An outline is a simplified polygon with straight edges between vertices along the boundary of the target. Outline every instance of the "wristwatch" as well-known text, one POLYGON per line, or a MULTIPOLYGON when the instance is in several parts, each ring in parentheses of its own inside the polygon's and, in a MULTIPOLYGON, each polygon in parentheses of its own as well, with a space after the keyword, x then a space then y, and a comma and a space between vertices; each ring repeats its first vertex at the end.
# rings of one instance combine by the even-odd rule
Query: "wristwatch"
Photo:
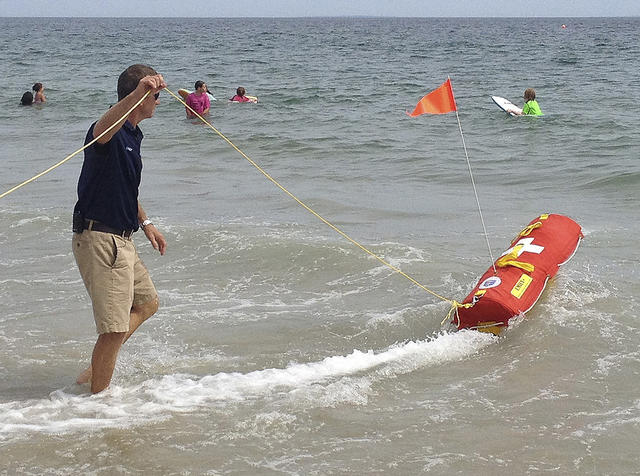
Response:
POLYGON ((140 225, 143 230, 147 225, 153 224, 151 220, 147 219, 140 224, 140 225))

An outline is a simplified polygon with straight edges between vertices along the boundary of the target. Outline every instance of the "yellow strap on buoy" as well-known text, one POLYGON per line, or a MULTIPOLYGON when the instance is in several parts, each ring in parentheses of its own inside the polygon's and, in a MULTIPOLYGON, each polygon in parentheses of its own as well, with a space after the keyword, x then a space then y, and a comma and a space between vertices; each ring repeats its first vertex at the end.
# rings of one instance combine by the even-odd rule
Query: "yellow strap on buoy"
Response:
POLYGON ((548 219, 549 215, 550 214, 544 214, 540 215, 539 220, 534 223, 529 225, 522 230, 516 238, 516 240, 521 237, 526 236, 527 236, 534 230, 541 227, 543 223, 542 224, 542 220, 544 220, 548 219))
POLYGON ((532 272, 535 270, 535 266, 529 263, 524 262, 515 260, 507 260, 500 262, 498 262, 502 260, 497 260, 496 265, 500 267, 505 267, 510 266, 518 268, 528 272, 532 272))
POLYGON ((517 245, 507 254, 498 259, 495 264, 499 267, 503 267, 512 266, 530 272, 534 272, 535 266, 530 263, 519 261, 517 259, 519 255, 520 251, 524 245, 517 245))
MULTIPOLYGON (((536 267, 532 264, 516 260, 518 257, 523 245, 519 245, 514 247, 510 253, 498 259, 495 264, 499 267, 503 267, 512 266, 532 273, 536 267)), ((549 215, 547 214, 540 215, 539 220, 525 227, 512 242, 512 243, 522 237, 530 235, 534 230, 539 228, 543 225, 542 221, 548 219, 549 215)))
POLYGON ((527 236, 534 230, 542 226, 542 222, 538 221, 534 223, 530 225, 529 225, 522 230, 516 238, 517 239, 522 237, 527 236))

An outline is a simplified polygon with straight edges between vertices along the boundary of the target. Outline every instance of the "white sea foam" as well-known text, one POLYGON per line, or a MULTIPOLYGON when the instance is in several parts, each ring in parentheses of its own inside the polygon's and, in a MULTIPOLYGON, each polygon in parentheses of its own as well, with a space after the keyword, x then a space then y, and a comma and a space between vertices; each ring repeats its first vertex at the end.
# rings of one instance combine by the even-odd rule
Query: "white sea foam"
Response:
POLYGON ((468 331, 456 333, 443 333, 433 338, 395 345, 381 352, 355 350, 348 355, 332 356, 317 362, 291 364, 285 368, 272 368, 245 373, 221 373, 199 377, 183 374, 174 374, 148 380, 130 387, 114 385, 106 391, 92 396, 71 394, 69 389, 56 390, 46 398, 11 402, 0 404, 0 440, 32 432, 56 433, 115 427, 127 427, 168 418, 175 413, 191 412, 208 406, 223 407, 230 403, 236 404, 261 398, 284 399, 296 406, 332 406, 343 403, 365 404, 373 382, 413 371, 417 369, 462 359, 473 354, 496 340, 492 335, 468 331))
POLYGON ((35 216, 28 218, 21 219, 14 223, 11 227, 20 227, 31 223, 44 221, 45 222, 51 222, 52 218, 46 215, 37 215, 39 216, 35 216))

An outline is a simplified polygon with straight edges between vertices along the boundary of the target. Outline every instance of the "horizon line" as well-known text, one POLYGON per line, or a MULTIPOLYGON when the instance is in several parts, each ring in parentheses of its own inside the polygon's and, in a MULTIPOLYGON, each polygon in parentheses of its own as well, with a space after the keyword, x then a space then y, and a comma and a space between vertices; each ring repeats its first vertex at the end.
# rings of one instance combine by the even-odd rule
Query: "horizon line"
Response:
POLYGON ((32 15, 28 16, 8 15, 0 16, 0 18, 14 18, 25 19, 69 18, 92 19, 100 18, 107 19, 137 19, 144 18, 167 19, 292 19, 335 18, 386 18, 427 19, 431 18, 448 19, 519 19, 523 18, 546 19, 571 18, 577 19, 596 18, 640 18, 640 15, 588 15, 572 16, 560 15, 514 16, 502 15, 472 16, 444 16, 440 15, 434 16, 407 16, 385 15, 316 15, 294 16, 157 16, 153 15, 147 16, 110 16, 106 15, 82 16, 64 16, 60 15, 52 16, 42 16, 32 15))

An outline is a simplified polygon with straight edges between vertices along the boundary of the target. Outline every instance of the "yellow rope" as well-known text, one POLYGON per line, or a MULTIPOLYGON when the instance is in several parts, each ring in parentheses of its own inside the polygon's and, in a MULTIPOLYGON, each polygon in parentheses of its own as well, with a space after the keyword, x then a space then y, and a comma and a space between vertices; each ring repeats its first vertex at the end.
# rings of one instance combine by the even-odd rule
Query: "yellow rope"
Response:
MULTIPOLYGON (((341 230, 319 214, 303 202, 283 186, 256 163, 241 150, 228 138, 211 124, 203 117, 190 107, 179 97, 166 87, 167 92, 192 112, 205 124, 216 133, 270 181, 309 212, 347 240, 389 268, 407 279, 420 288, 443 301, 449 302, 451 306, 447 319, 458 307, 469 307, 471 304, 462 304, 454 300, 445 297, 431 290, 395 266, 391 264, 364 246, 341 230)), ((150 93, 150 90, 119 119, 102 133, 91 141, 56 164, 31 178, 17 185, 4 193, 0 194, 1 199, 22 187, 34 181, 65 163, 72 158, 89 147, 110 131, 123 120, 137 107, 145 100, 150 93)))
POLYGON ((34 181, 58 167, 66 162, 79 153, 83 151, 97 141, 111 130, 124 119, 139 105, 143 102, 150 93, 149 90, 139 101, 128 110, 125 114, 106 130, 87 144, 81 148, 69 155, 59 162, 31 178, 17 185, 4 193, 0 194, 0 199, 6 196, 24 186, 34 181))
POLYGON ((391 264, 364 246, 341 230, 319 214, 303 202, 283 186, 256 163, 241 150, 229 139, 222 133, 218 130, 203 117, 185 103, 182 99, 166 87, 165 90, 194 114, 205 124, 215 132, 243 157, 248 161, 261 173, 270 181, 309 212, 347 240, 383 264, 404 277, 425 291, 438 298, 451 304, 452 310, 464 306, 454 300, 448 299, 429 289, 407 274, 395 266, 391 264))

